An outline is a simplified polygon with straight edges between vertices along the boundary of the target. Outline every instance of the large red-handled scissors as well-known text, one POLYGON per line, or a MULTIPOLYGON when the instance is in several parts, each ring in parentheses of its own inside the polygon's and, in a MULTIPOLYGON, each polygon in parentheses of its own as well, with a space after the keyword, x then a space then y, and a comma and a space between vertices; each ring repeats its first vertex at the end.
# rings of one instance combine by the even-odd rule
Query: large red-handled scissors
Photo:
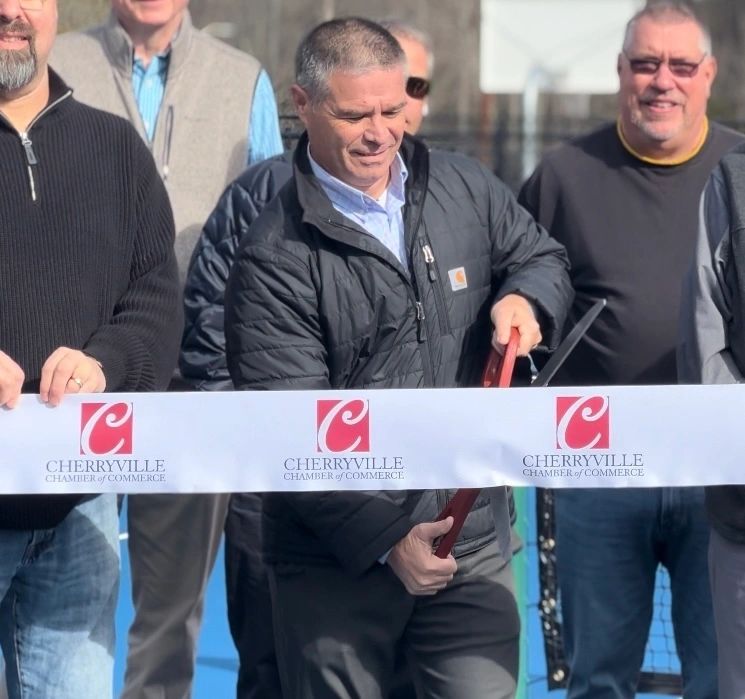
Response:
MULTIPOLYGON (((453 526, 441 539, 435 551, 435 555, 441 558, 446 558, 450 553, 461 530, 467 516, 481 491, 479 488, 460 488, 440 513, 437 519, 442 520, 451 515, 454 519, 453 526)), ((487 387, 509 387, 512 379, 520 337, 517 328, 512 328, 509 341, 501 357, 492 347, 482 378, 482 386, 487 387)))
MULTIPOLYGON (((600 299, 595 301, 568 334, 531 384, 531 386, 546 386, 561 365, 574 348, 606 304, 606 299, 600 299)), ((445 559, 450 553, 461 530, 467 516, 474 504, 481 490, 477 488, 463 488, 458 490, 437 517, 438 521, 450 516, 454 518, 453 526, 441 539, 435 551, 435 555, 445 559)), ((501 357, 492 347, 482 378, 482 386, 487 387, 509 387, 514 369, 519 341, 519 334, 516 328, 512 328, 510 339, 501 357)))

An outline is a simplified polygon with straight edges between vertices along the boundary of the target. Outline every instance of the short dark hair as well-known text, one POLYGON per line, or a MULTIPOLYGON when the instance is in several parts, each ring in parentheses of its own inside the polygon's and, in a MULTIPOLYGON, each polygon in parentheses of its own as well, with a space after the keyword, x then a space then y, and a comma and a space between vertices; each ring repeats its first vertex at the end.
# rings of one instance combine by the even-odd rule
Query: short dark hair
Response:
POLYGON ((317 26, 303 39, 298 48, 295 59, 296 82, 307 94, 311 102, 317 103, 323 100, 328 92, 328 78, 331 73, 337 71, 361 73, 380 68, 406 67, 406 57, 398 42, 389 31, 372 21, 357 16, 330 20, 317 26))

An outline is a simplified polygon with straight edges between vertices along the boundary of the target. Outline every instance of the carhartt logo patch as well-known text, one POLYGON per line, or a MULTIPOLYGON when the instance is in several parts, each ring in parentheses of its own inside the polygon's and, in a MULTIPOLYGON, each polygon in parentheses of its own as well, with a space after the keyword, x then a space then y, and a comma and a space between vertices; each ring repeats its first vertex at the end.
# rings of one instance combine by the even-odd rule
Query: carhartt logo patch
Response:
POLYGON ((464 267, 459 267, 454 269, 449 270, 448 273, 452 290, 456 291, 464 289, 468 287, 467 279, 464 267))

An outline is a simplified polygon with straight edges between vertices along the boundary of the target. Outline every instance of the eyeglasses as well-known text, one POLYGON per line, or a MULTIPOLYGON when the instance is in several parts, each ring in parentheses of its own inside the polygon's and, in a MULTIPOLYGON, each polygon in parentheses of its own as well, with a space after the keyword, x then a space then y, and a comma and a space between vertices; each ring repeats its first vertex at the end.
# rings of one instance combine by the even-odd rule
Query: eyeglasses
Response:
POLYGON ((34 11, 38 11, 42 10, 45 4, 46 0, 19 0, 19 4, 21 9, 25 10, 34 11))
POLYGON ((424 78, 411 76, 407 79, 406 88, 406 92, 408 96, 414 99, 424 99, 429 94, 431 87, 431 82, 424 78))
POLYGON ((706 54, 697 62, 674 59, 665 61, 655 58, 631 58, 624 52, 633 73, 641 75, 653 75, 657 73, 662 64, 667 64, 669 70, 675 77, 684 78, 691 78, 695 76, 699 68, 708 55, 706 54))

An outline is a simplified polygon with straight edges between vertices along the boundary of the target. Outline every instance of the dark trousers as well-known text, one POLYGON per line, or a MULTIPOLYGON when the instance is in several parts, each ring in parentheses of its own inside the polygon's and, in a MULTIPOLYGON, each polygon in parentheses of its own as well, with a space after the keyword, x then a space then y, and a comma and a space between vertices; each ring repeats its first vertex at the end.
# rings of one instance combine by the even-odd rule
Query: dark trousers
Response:
MULTIPOLYGON (((232 637, 239 656, 239 666, 237 686, 237 699, 281 699, 282 695, 275 648, 268 575, 262 554, 262 509, 261 494, 244 493, 231 495, 225 530, 225 560, 228 621, 232 637)), ((397 668, 390 699, 413 699, 414 691, 402 657, 398 657, 397 668)))
POLYGON ((742 660, 745 656, 745 545, 725 539, 713 529, 710 538, 709 560, 716 629, 719 646, 719 699, 745 699, 745 664, 742 660))
POLYGON ((558 490, 555 498, 557 568, 565 646, 570 672, 567 699, 632 699, 635 695, 651 621, 656 570, 661 563, 671 574, 672 618, 677 649, 681 664, 685 699, 717 699, 717 652, 707 567, 708 531, 702 488, 661 488, 657 489, 558 490))
POLYGON ((203 614, 204 600, 209 577, 219 550, 228 504, 228 494, 163 494, 130 494, 127 504, 132 593, 135 615, 128 634, 128 652, 124 687, 120 699, 184 699, 191 696, 197 643, 203 614))
POLYGON ((407 657, 418 696, 433 699, 458 699, 481 697, 508 699, 514 696, 517 681, 519 653, 519 622, 511 568, 501 560, 495 543, 459 559, 459 570, 448 588, 431 597, 412 597, 387 565, 376 565, 360 577, 352 578, 339 567, 286 564, 270 565, 270 580, 275 621, 275 635, 284 695, 296 699, 383 699, 389 696, 395 672, 396 654, 402 649, 407 657))
POLYGON ((231 634, 239 656, 239 667, 237 687, 237 699, 278 699, 282 697, 275 653, 270 594, 266 568, 262 558, 262 513, 261 494, 243 493, 231 495, 225 529, 225 562, 228 617, 231 634))

